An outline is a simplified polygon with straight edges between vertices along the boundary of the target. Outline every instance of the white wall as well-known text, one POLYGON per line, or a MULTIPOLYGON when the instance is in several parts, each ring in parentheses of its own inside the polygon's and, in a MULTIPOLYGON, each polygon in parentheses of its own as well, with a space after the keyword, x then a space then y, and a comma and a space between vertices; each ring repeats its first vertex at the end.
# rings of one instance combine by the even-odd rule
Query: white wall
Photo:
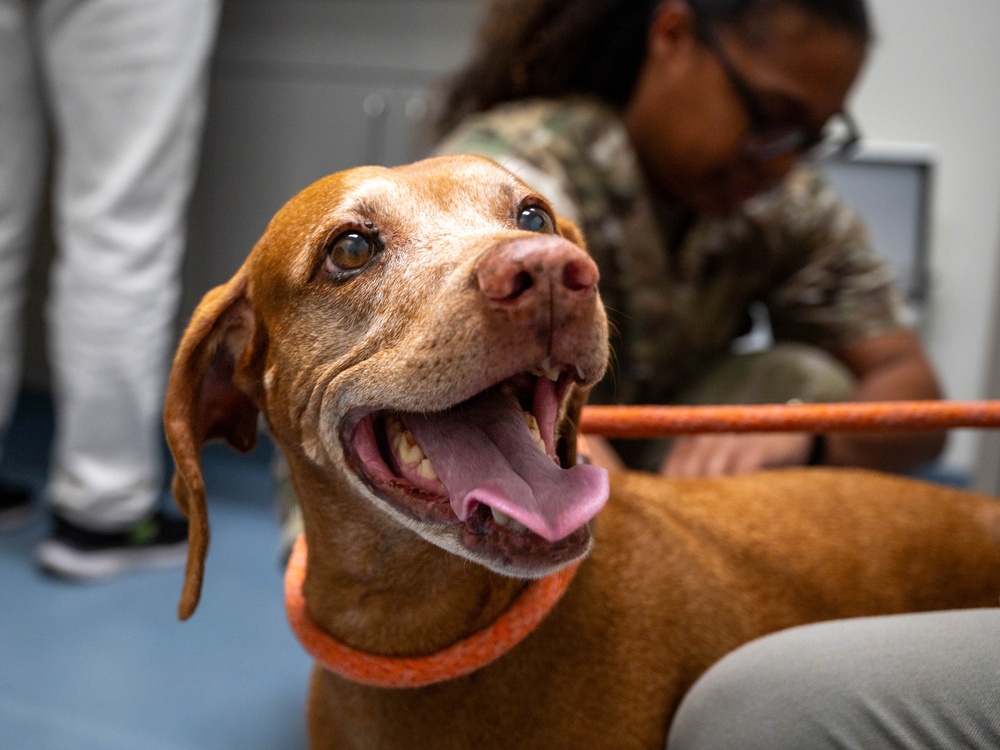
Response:
MULTIPOLYGON (((991 331, 1000 246, 1000 55, 995 31, 1000 27, 999 0, 869 0, 877 27, 878 39, 864 76, 856 90, 852 107, 866 136, 878 140, 929 143, 937 157, 932 219, 931 266, 931 301, 924 324, 924 339, 950 399, 984 398, 989 351, 997 331, 991 331)), ((954 431, 945 460, 953 468, 972 469, 979 433, 954 431)))

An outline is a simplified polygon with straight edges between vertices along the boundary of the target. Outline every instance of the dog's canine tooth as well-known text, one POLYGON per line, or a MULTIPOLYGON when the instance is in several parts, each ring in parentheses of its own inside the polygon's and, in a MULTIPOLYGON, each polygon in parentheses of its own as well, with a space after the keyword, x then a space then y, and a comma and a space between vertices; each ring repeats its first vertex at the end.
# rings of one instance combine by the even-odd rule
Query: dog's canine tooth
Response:
POLYGON ((511 519, 509 524, 509 528, 513 531, 520 533, 524 533, 528 531, 528 528, 523 524, 517 520, 511 519))
POLYGON ((512 521, 508 515, 492 507, 490 508, 492 517, 495 523, 501 526, 506 526, 510 523, 519 523, 516 521, 512 521))

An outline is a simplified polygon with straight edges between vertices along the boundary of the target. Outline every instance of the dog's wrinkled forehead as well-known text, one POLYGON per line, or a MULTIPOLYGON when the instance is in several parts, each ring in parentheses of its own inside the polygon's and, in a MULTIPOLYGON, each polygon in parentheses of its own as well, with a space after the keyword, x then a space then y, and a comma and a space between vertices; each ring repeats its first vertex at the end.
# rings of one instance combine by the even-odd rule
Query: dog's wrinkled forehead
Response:
POLYGON ((341 233, 356 230, 377 238, 381 243, 426 245, 444 237, 455 242, 465 236, 513 229, 518 207, 530 196, 544 202, 514 175, 488 159, 470 156, 450 156, 430 159, 397 168, 363 167, 341 172, 317 181, 290 200, 274 217, 252 255, 256 278, 306 281, 314 275, 329 242, 341 233))

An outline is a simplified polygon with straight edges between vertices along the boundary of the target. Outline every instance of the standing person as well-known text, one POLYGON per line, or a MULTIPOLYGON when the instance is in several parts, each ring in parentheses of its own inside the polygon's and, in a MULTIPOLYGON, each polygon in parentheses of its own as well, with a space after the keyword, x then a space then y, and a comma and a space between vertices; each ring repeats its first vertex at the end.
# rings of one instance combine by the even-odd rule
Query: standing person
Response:
MULTIPOLYGON (((902 306, 888 270, 871 252, 863 225, 815 173, 797 167, 804 156, 847 150, 859 137, 844 102, 865 61, 872 34, 863 0, 595 0, 580 4, 553 0, 501 0, 492 3, 473 61, 453 81, 445 107, 439 152, 472 152, 495 158, 553 201, 556 210, 579 224, 602 273, 600 288, 617 334, 615 372, 593 393, 593 401, 627 403, 696 403, 937 399, 941 390, 916 335, 903 324, 902 306), (756 302, 766 307, 777 346, 764 354, 730 356, 730 343, 747 329, 748 310, 756 302)), ((874 435, 777 433, 761 435, 707 435, 677 440, 667 455, 665 442, 616 444, 626 464, 676 477, 727 474, 787 465, 823 463, 902 471, 937 457, 943 445, 943 434, 874 435)), ((597 446, 601 461, 613 467, 620 457, 597 446)))
MULTIPOLYGON (((56 431, 47 494, 54 516, 53 534, 37 550, 39 564, 47 571, 74 578, 99 578, 140 566, 182 563, 186 548, 186 523, 157 510, 162 485, 161 400, 178 296, 187 204, 195 175, 206 102, 207 69, 217 26, 219 0, 0 0, 0 428, 6 427, 18 387, 21 343, 20 320, 34 227, 45 192, 50 151, 55 248, 47 315, 56 417, 56 431)), ((9 517, 24 511, 31 500, 25 491, 7 484, 0 485, 0 513, 9 517)))

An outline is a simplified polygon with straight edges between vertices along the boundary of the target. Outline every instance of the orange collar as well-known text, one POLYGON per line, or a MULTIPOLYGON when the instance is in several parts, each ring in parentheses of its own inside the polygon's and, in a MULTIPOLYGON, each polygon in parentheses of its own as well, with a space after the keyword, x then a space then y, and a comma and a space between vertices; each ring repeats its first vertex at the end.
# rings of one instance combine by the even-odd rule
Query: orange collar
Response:
POLYGON ((420 687, 467 675, 489 664, 506 653, 528 636, 552 609, 569 586, 579 566, 579 561, 547 577, 531 583, 512 606, 490 625, 466 639, 431 655, 420 657, 389 657, 367 654, 340 643, 318 627, 307 615, 302 590, 306 572, 307 548, 305 537, 301 535, 295 542, 285 576, 285 597, 287 614, 293 631, 306 651, 328 670, 348 680, 369 686, 387 688, 420 687))

